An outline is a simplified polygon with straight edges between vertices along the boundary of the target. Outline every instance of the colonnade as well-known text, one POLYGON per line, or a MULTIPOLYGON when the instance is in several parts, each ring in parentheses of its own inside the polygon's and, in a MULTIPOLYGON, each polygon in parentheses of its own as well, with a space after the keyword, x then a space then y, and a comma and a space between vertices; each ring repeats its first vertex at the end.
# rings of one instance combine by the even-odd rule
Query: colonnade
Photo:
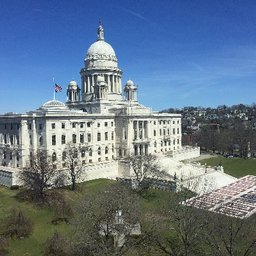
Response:
POLYGON ((148 121, 134 121, 133 127, 134 129, 134 138, 135 140, 140 139, 148 138, 148 121))
MULTIPOLYGON (((109 93, 116 93, 121 94, 122 89, 121 88, 121 76, 116 74, 104 74, 104 79, 107 84, 109 87, 109 93)), ((85 75, 84 77, 84 81, 85 93, 94 93, 94 89, 97 83, 97 79, 98 75, 94 74, 96 75, 85 75)))
POLYGON ((148 146, 150 145, 143 143, 142 144, 138 144, 134 145, 134 152, 135 156, 140 155, 148 155, 148 146))

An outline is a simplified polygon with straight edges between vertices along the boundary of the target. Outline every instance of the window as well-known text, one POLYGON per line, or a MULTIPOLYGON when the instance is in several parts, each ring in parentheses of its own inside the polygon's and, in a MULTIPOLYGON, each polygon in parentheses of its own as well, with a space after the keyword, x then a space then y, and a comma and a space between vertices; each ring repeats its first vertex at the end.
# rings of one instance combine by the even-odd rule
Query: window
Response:
POLYGON ((101 141, 101 133, 97 133, 97 141, 101 141))
POLYGON ((4 159, 6 159, 6 151, 4 151, 3 154, 4 159))
POLYGON ((105 132, 105 140, 108 140, 108 132, 105 132))
POLYGON ((4 138, 4 143, 7 144, 7 135, 5 133, 4 138))
POLYGON ((97 127, 100 127, 100 123, 97 123, 97 127))
POLYGON ((80 123, 80 128, 83 128, 84 127, 84 123, 80 123))
POLYGON ((17 129, 21 128, 20 127, 19 123, 18 125, 17 123, 17 129))
POLYGON ((31 146, 32 144, 32 135, 29 135, 29 140, 31 146))
POLYGON ((159 133, 160 131, 160 135, 162 135, 162 130, 160 128, 159 133))
POLYGON ((62 123, 61 126, 62 129, 65 129, 65 123, 62 123))
POLYGON ((177 124, 179 124, 179 120, 177 120, 177 124))
POLYGON ((13 135, 11 135, 10 138, 10 144, 13 145, 14 141, 13 135))
POLYGON ((156 130, 154 130, 154 136, 156 136, 156 130))
POLYGON ((80 143, 84 143, 84 134, 80 134, 80 143))
POLYGON ((52 135, 52 145, 56 145, 56 135, 52 135))
POLYGON ((173 139, 173 145, 175 145, 175 139, 173 139))
POLYGON ((157 147, 157 142, 155 140, 154 145, 154 147, 157 147))
POLYGON ((52 155, 52 162, 54 162, 58 159, 57 158, 55 151, 52 155))
POLYGON ((61 137, 61 142, 62 144, 66 144, 66 137, 67 136, 63 135, 61 137))
POLYGON ((72 124, 72 128, 76 128, 76 123, 74 121, 72 124))
POLYGON ((12 152, 10 152, 10 160, 12 160, 12 152))
POLYGON ((114 132, 112 131, 111 135, 111 139, 114 140, 114 132))
POLYGON ((89 156, 92 156, 92 150, 93 149, 89 148, 89 156))
POLYGON ((73 134, 72 137, 72 142, 75 143, 76 143, 76 134, 73 134))
POLYGON ((108 150, 109 152, 107 145, 105 148, 105 154, 108 154, 108 150))
POLYGON ((62 161, 65 161, 66 160, 66 156, 67 156, 65 151, 63 151, 62 154, 62 161))
POLYGON ((39 145, 42 146, 43 146, 43 137, 41 135, 39 138, 39 145))
POLYGON ((177 128, 177 134, 179 134, 179 128, 177 128))
POLYGON ((91 142, 91 134, 89 133, 88 132, 87 137, 88 142, 91 142))
POLYGON ((55 129, 55 123, 52 123, 51 125, 52 129, 55 129))
POLYGON ((28 124, 28 129, 31 130, 32 129, 32 125, 30 124, 28 124))
POLYGON ((175 121, 173 121, 173 124, 175 124, 175 121))
POLYGON ((175 134, 175 128, 173 128, 173 134, 175 134))
POLYGON ((101 156, 101 148, 99 147, 97 151, 99 156, 100 154, 101 156))
POLYGON ((114 126, 114 122, 111 122, 111 126, 113 127, 114 126))
POLYGON ((85 150, 82 150, 81 153, 81 157, 84 158, 85 156, 85 150))
POLYGON ((39 124, 39 130, 42 130, 42 124, 39 124))
POLYGON ((19 153, 17 153, 16 158, 17 161, 19 161, 19 153))
POLYGON ((87 124, 87 127, 90 127, 91 125, 91 123, 89 121, 87 124))
POLYGON ((104 124, 106 128, 108 126, 108 122, 106 122, 104 124))
POLYGON ((19 145, 19 135, 17 135, 16 138, 17 145, 19 145))
POLYGON ((177 144, 179 144, 179 139, 177 139, 177 144))

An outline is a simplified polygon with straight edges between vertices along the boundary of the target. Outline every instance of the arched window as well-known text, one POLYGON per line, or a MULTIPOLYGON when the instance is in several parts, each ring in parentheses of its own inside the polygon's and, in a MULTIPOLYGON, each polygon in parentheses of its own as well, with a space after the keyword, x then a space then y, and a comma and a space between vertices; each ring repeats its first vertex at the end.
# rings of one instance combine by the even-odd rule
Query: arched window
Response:
POLYGON ((89 148, 89 156, 92 156, 92 150, 93 149, 89 148))
POLYGON ((39 145, 42 146, 43 144, 43 136, 40 136, 39 139, 39 145))
POLYGON ((55 151, 52 155, 52 160, 54 163, 57 159, 57 157, 55 151))
POLYGON ((63 151, 62 154, 62 161, 65 161, 66 160, 66 156, 67 156, 65 151, 63 151))

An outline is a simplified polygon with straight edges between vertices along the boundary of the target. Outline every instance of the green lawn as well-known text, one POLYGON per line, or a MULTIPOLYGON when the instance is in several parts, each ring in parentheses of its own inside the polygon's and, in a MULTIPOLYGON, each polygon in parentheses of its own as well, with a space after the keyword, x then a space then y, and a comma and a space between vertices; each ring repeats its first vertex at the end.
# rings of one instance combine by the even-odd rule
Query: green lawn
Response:
POLYGON ((211 166, 217 166, 221 163, 224 168, 224 172, 233 176, 237 177, 241 177, 247 175, 256 175, 256 159, 252 159, 232 158, 227 158, 220 156, 216 157, 214 157, 209 159, 201 160, 200 162, 201 164, 205 164, 211 166))
MULTIPOLYGON (((25 214, 31 218, 34 224, 33 232, 31 236, 22 240, 10 240, 9 253, 10 256, 34 256, 41 255, 42 249, 42 245, 46 240, 49 237, 56 231, 68 237, 69 232, 71 232, 71 226, 67 224, 52 225, 51 221, 54 215, 53 210, 39 207, 31 203, 18 201, 15 196, 19 190, 11 190, 8 188, 0 186, 0 224, 12 208, 20 208, 25 214)), ((92 193, 96 193, 103 190, 107 185, 116 181, 114 181, 103 179, 90 181, 80 184, 78 190, 74 192, 69 190, 62 189, 61 192, 65 194, 65 198, 69 201, 71 205, 75 205, 77 203, 78 199, 85 195, 92 193)), ((142 208, 145 214, 149 212, 153 214, 159 210, 166 206, 166 202, 170 200, 171 193, 158 190, 149 190, 144 198, 141 198, 141 202, 142 208)))
MULTIPOLYGON (((0 186, 0 224, 2 221, 8 214, 12 208, 18 208, 22 210, 25 214, 31 218, 34 224, 33 231, 32 235, 26 239, 20 240, 10 240, 9 253, 8 255, 13 256, 33 256, 40 255, 42 250, 42 243, 56 231, 62 234, 67 235, 71 230, 70 225, 65 224, 53 225, 51 221, 54 215, 53 210, 36 206, 32 203, 18 201, 15 197, 19 190, 11 190, 8 188, 0 186)), ((67 190, 62 191, 67 199, 71 204, 75 205, 77 201, 82 195, 87 193, 91 193, 102 190, 105 186, 114 181, 104 180, 94 180, 96 181, 91 181, 81 184, 78 191, 74 192, 67 190)))

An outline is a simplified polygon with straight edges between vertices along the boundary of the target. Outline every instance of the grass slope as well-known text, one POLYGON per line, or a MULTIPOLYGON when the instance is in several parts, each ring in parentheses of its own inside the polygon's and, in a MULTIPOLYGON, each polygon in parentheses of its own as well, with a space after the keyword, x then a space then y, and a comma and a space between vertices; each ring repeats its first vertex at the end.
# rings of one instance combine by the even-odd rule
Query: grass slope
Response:
MULTIPOLYGON (((0 186, 0 223, 4 223, 2 221, 9 213, 12 208, 18 208, 22 210, 26 215, 30 217, 34 224, 33 232, 31 236, 25 239, 21 240, 10 240, 9 253, 8 255, 13 256, 32 256, 41 255, 42 245, 48 237, 52 236, 55 230, 64 235, 68 235, 71 230, 70 225, 65 224, 53 225, 51 221, 54 215, 53 210, 39 207, 31 203, 18 201, 15 196, 19 192, 16 190, 11 190, 8 188, 0 186)), ((71 205, 75 205, 78 199, 85 194, 90 193, 95 193, 100 190, 104 189, 105 186, 114 181, 104 180, 96 180, 94 181, 87 182, 80 185, 78 191, 73 192, 68 190, 62 190, 62 191, 67 199, 71 204, 71 205)))
POLYGON ((231 175, 239 178, 240 177, 248 175, 256 175, 256 159, 252 159, 232 158, 227 158, 220 156, 216 157, 214 157, 209 159, 201 160, 200 162, 201 164, 205 164, 211 166, 217 166, 221 163, 224 168, 224 172, 231 175))

